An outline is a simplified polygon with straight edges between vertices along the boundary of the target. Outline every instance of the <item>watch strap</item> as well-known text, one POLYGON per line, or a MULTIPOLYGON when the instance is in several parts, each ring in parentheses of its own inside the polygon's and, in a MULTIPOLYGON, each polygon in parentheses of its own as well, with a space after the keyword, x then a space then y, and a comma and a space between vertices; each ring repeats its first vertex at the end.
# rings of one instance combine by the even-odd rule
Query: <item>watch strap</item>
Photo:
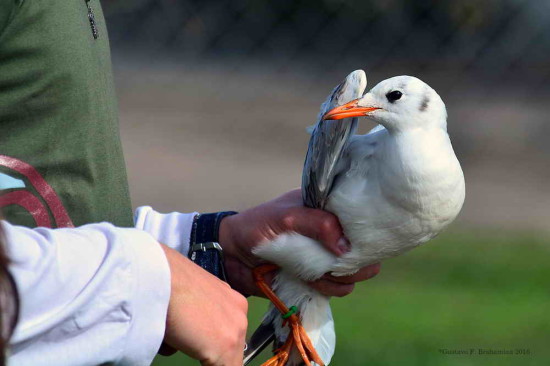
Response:
POLYGON ((217 242, 209 242, 205 243, 195 244, 191 250, 190 258, 193 262, 220 279, 227 282, 227 278, 223 262, 223 253, 217 242))
POLYGON ((221 222, 224 217, 236 214, 234 211, 223 211, 225 212, 210 213, 197 215, 194 220, 191 234, 190 243, 189 258, 204 269, 222 280, 228 282, 223 263, 223 251, 218 242, 219 234, 219 227, 221 222))
POLYGON ((232 215, 237 214, 237 212, 231 211, 224 211, 213 213, 199 214, 194 223, 193 231, 191 239, 191 244, 203 243, 210 242, 219 242, 219 229, 222 219, 228 216, 232 215))

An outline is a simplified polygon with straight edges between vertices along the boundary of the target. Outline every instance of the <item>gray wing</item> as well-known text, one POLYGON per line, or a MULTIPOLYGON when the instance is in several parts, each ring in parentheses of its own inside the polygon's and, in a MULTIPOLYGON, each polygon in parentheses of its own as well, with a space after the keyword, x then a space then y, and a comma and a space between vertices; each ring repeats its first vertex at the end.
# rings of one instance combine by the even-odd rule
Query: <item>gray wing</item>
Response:
POLYGON ((321 107, 317 122, 310 139, 303 170, 302 179, 302 196, 305 206, 323 209, 326 204, 336 176, 339 172, 338 167, 343 152, 356 130, 357 118, 348 118, 336 121, 329 120, 321 121, 322 116, 331 109, 344 104, 362 96, 367 84, 366 76, 363 70, 356 70, 348 75, 344 81, 333 90, 321 107))

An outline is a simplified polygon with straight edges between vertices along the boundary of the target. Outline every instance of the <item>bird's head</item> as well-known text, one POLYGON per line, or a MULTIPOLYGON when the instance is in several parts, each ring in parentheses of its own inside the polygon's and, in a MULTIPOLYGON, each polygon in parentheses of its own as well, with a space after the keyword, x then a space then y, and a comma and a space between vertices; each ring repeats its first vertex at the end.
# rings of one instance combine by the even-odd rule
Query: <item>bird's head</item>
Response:
POLYGON ((362 97, 328 111, 323 117, 323 120, 336 120, 351 117, 366 117, 382 125, 391 131, 405 130, 411 128, 432 128, 437 127, 445 129, 447 116, 445 106, 439 95, 429 86, 418 78, 407 76, 396 76, 379 83, 362 97))

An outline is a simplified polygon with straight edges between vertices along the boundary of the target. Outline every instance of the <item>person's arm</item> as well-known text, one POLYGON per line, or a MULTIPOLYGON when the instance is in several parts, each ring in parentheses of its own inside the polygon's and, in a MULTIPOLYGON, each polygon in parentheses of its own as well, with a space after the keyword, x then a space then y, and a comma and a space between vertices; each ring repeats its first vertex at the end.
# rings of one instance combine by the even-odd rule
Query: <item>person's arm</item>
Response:
POLYGON ((148 365, 152 360, 164 336, 166 315, 170 296, 170 273, 167 259, 158 243, 148 234, 140 230, 116 228, 109 224, 103 223, 68 229, 27 228, 2 222, 6 236, 7 253, 11 261, 10 270, 16 282, 20 300, 19 320, 10 343, 10 363, 15 365, 96 364, 119 362, 135 365, 148 365))
POLYGON ((2 222, 7 241, 7 252, 12 262, 10 269, 17 285, 21 304, 18 324, 10 343, 10 365, 112 364, 149 365, 163 340, 168 344, 200 360, 203 365, 241 365, 246 325, 246 300, 226 284, 206 272, 172 249, 162 245, 142 230, 117 228, 105 223, 67 229, 25 228, 2 222))
POLYGON ((245 298, 237 292, 231 289, 229 285, 215 277, 190 261, 171 248, 163 246, 172 271, 172 294, 168 311, 167 328, 164 342, 169 346, 179 350, 209 366, 242 366, 247 326, 247 314, 248 304, 245 298))
MULTIPOLYGON (((234 215, 225 217, 221 222, 217 235, 224 252, 225 264, 230 285, 242 294, 264 296, 254 284, 251 269, 259 264, 259 260, 251 252, 252 248, 266 240, 271 240, 283 232, 293 231, 317 240, 330 251, 337 255, 341 255, 349 249, 349 244, 342 233, 342 229, 336 216, 326 211, 304 207, 299 189, 289 192, 271 201, 234 215)), ((158 240, 177 250, 185 256, 188 252, 193 220, 197 213, 179 213, 161 214, 149 207, 141 207, 136 211, 135 220, 136 227, 148 232, 158 240)), ((352 276, 338 277, 327 275, 310 285, 327 296, 344 296, 352 292, 355 283, 375 276, 380 271, 380 264, 365 267, 352 276)))

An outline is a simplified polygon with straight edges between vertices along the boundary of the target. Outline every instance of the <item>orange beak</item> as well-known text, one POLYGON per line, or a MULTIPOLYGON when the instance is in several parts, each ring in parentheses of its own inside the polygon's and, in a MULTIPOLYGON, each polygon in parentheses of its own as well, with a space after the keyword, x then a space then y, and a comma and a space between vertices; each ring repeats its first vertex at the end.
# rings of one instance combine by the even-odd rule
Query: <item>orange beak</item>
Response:
POLYGON ((351 117, 360 117, 365 116, 376 110, 381 109, 377 107, 364 107, 358 106, 359 98, 352 101, 341 106, 335 108, 327 112, 322 118, 322 120, 338 120, 351 117))

